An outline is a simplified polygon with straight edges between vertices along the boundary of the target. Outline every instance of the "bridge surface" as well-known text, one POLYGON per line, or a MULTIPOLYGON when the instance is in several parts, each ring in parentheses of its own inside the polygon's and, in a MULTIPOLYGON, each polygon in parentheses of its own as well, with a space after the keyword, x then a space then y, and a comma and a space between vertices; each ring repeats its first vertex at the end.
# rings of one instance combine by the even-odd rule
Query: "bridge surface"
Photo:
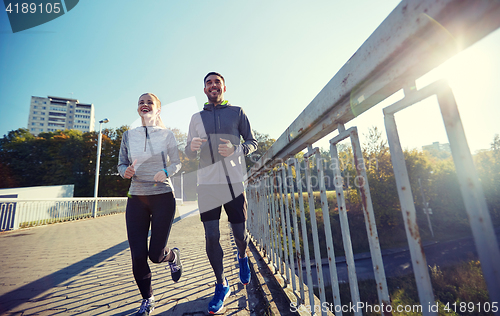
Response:
MULTIPOLYGON (((140 304, 141 298, 132 274, 130 254, 126 234, 124 213, 90 219, 49 225, 0 234, 0 315, 58 315, 62 314, 85 315, 134 315, 140 304)), ((167 246, 180 248, 184 271, 179 283, 172 282, 168 265, 151 263, 154 293, 157 305, 153 315, 207 315, 207 306, 213 295, 215 279, 205 252, 204 231, 198 215, 196 202, 186 202, 178 209, 167 246)), ((239 283, 235 244, 224 213, 221 223, 221 244, 225 253, 224 268, 231 287, 231 294, 225 304, 224 315, 266 315, 272 311, 275 315, 292 315, 288 303, 281 292, 265 284, 264 279, 256 265, 260 258, 256 251, 248 251, 253 275, 251 284, 244 286, 239 283)))

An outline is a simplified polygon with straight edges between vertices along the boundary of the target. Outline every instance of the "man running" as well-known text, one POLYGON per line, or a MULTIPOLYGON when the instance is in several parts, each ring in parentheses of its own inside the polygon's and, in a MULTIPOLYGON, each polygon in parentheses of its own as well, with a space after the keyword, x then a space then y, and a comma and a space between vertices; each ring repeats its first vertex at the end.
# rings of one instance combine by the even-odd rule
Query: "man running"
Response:
POLYGON ((225 299, 231 294, 228 282, 224 275, 223 266, 223 251, 219 241, 220 237, 219 223, 222 206, 227 214, 233 233, 238 250, 239 272, 240 281, 245 285, 249 283, 251 275, 246 254, 248 243, 248 238, 246 230, 247 206, 243 183, 245 172, 245 156, 251 153, 257 149, 257 142, 253 134, 248 118, 241 108, 230 104, 223 96, 226 91, 225 80, 221 74, 214 72, 209 72, 204 79, 204 91, 208 99, 202 111, 195 114, 191 118, 185 151, 188 158, 193 159, 200 155, 198 174, 198 204, 202 222, 205 230, 206 250, 210 263, 214 271, 216 279, 215 295, 209 304, 209 313, 214 314, 223 309, 225 299), (244 142, 240 143, 241 136, 244 142))

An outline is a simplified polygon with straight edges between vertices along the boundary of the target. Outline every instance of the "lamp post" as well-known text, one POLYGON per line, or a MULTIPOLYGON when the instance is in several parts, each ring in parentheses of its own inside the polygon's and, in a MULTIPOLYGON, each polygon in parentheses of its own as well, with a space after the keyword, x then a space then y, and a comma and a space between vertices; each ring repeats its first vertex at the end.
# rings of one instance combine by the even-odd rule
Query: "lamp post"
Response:
POLYGON ((107 123, 110 121, 106 118, 104 119, 99 121, 99 132, 97 150, 97 157, 96 166, 95 179, 94 196, 95 200, 92 215, 95 219, 97 213, 98 195, 98 186, 99 178, 100 164, 101 148, 102 134, 101 132, 103 123, 107 123))
POLYGON ((181 205, 183 205, 184 194, 183 193, 184 189, 183 184, 183 176, 185 172, 184 170, 181 174, 181 205))
POLYGON ((433 213, 432 212, 431 208, 427 207, 429 206, 429 204, 426 200, 425 194, 421 184, 421 180, 422 179, 418 178, 420 189, 422 196, 423 204, 423 208, 424 214, 426 214, 428 221, 429 228, 433 238, 434 238, 434 234, 431 222, 430 217, 429 215, 433 213))

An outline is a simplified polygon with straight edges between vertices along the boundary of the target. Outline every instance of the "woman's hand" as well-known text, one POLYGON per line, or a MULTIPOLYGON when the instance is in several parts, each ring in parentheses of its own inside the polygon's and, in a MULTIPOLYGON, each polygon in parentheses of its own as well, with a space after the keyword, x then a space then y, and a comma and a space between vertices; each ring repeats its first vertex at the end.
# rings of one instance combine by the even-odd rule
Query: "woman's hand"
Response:
POLYGON ((135 173, 135 165, 137 161, 137 159, 132 163, 133 164, 128 167, 127 168, 124 175, 124 178, 128 179, 132 178, 132 177, 135 173))
POLYGON ((161 171, 157 172, 154 177, 154 181, 157 182, 164 182, 166 179, 167 178, 165 173, 162 169, 161 171))

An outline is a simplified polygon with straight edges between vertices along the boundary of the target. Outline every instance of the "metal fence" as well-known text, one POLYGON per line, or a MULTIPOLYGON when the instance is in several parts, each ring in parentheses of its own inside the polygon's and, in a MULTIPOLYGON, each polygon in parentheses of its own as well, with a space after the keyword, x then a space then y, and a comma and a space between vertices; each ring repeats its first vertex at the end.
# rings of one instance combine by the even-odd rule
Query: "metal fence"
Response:
MULTIPOLYGON (((125 212, 127 198, 97 198, 97 205, 95 198, 70 198, 48 199, 32 199, 0 198, 0 231, 12 230, 34 226, 44 225, 52 223, 75 220, 92 217, 94 216, 93 212, 95 207, 96 212, 95 216, 99 216, 125 212)), ((172 181, 176 195, 176 200, 179 205, 183 205, 184 191, 183 174, 172 178, 172 181)))
MULTIPOLYGON (((285 288, 291 302, 305 314, 340 315, 345 311, 341 304, 329 216, 322 162, 319 151, 311 145, 337 129, 338 135, 330 140, 330 154, 333 161, 338 161, 337 144, 344 139, 351 140, 358 181, 356 185, 360 193, 381 314, 392 315, 386 279, 368 181, 363 167, 364 163, 356 127, 345 130, 344 125, 397 91, 404 90, 405 98, 383 110, 394 172, 421 306, 434 305, 434 296, 417 223, 412 192, 394 118, 395 113, 432 95, 437 95, 459 180, 462 194, 491 301, 500 303, 500 254, 483 193, 475 170, 452 92, 445 82, 437 82, 419 90, 415 88, 415 80, 463 49, 500 27, 500 1, 487 1, 423 0, 419 1, 402 1, 361 47, 285 131, 252 169, 247 182, 248 210, 248 228, 253 240, 285 288), (328 255, 327 263, 334 303, 326 302, 325 285, 320 245, 320 240, 325 242, 328 255), (319 235, 315 216, 306 217, 306 207, 311 211, 321 207, 324 223, 324 236, 319 235), (311 168, 316 168, 320 199, 320 205, 316 205, 313 193, 311 168), (292 157, 307 148, 302 164, 292 157), (310 259, 309 240, 311 236, 314 258, 310 259), (318 288, 319 298, 312 291, 313 286, 318 288), (308 194, 304 202, 303 191, 308 194), (302 272, 305 267, 305 280, 302 272)), ((352 304, 356 306, 360 299, 342 182, 334 181, 344 249, 346 258, 352 304)), ((423 308, 422 315, 438 315, 434 310, 423 308)), ((340 170, 334 168, 334 177, 341 178, 340 170)), ((362 315, 362 310, 354 309, 354 315, 362 315)))
MULTIPOLYGON (((0 200, 1 221, 0 222, 0 230, 3 231, 42 225, 59 222, 75 220, 92 217, 96 198, 70 198, 48 199, 35 199, 37 200, 4 198, 0 200)), ((96 216, 100 216, 123 212, 125 212, 127 198, 98 198, 97 203, 96 216)))
POLYGON ((171 178, 174 193, 175 193, 176 202, 180 205, 182 205, 184 201, 185 197, 184 188, 184 172, 180 173, 182 174, 177 174, 172 177, 171 178))

